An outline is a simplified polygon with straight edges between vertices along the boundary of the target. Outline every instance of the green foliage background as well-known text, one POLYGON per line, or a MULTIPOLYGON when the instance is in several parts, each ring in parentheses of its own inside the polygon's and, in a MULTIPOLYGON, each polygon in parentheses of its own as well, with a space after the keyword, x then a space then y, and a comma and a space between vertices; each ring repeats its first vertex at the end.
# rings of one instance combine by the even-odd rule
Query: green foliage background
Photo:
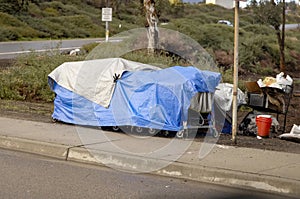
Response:
MULTIPOLYGON (((106 0, 26 0, 22 6, 19 1, 0 0, 0 41, 15 41, 45 39, 54 39, 100 37, 105 37, 105 23, 101 21, 101 8, 106 6, 106 0)), ((227 25, 217 24, 218 20, 224 19, 234 22, 234 11, 213 5, 197 4, 183 4, 171 5, 168 0, 157 0, 156 5, 161 27, 178 31, 190 37, 195 40, 212 55, 223 73, 223 77, 226 82, 231 82, 233 59, 234 28, 227 25)), ((73 57, 57 54, 32 54, 18 58, 12 68, 0 68, 0 99, 14 99, 34 101, 53 101, 53 94, 47 86, 47 75, 56 67, 66 61, 82 60, 85 56, 73 57)), ((275 75, 278 71, 276 70, 279 65, 279 51, 276 36, 273 29, 267 25, 259 23, 250 9, 240 10, 240 71, 241 75, 250 73, 262 75, 275 75)), ((146 22, 143 7, 140 1, 135 0, 131 1, 110 1, 109 7, 113 7, 113 20, 110 24, 110 34, 114 35, 131 29, 144 27, 146 22)), ((300 71, 300 29, 286 31, 286 63, 288 71, 300 71)), ((147 63, 156 60, 170 64, 178 64, 178 60, 163 54, 158 57, 152 57, 146 56, 144 52, 134 53, 125 57, 147 63)), ((300 9, 294 6, 287 16, 287 23, 300 23, 300 9)), ((94 45, 89 45, 84 47, 87 52, 91 51, 94 45)))

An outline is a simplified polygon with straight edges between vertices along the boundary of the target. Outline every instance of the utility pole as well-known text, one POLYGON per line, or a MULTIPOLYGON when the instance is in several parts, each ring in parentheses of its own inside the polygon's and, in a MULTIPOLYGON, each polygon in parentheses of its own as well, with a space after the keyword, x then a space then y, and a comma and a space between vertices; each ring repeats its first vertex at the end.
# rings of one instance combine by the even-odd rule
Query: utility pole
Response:
POLYGON ((235 144, 237 144, 237 137, 236 139, 237 131, 237 113, 238 109, 237 104, 238 84, 238 64, 239 60, 238 56, 239 50, 238 48, 239 44, 239 1, 241 0, 235 0, 235 10, 234 29, 234 59, 233 78, 233 92, 232 111, 232 142, 235 144))

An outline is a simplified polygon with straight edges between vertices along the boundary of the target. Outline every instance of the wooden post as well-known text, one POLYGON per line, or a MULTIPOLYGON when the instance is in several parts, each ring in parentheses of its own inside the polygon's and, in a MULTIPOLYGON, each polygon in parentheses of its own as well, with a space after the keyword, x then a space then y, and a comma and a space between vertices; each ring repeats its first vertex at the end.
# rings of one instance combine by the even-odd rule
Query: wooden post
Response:
POLYGON ((234 32, 234 59, 233 78, 233 93, 232 112, 232 142, 235 144, 237 144, 237 140, 236 136, 237 132, 237 102, 238 82, 238 63, 239 59, 238 58, 238 54, 239 32, 239 0, 235 0, 235 13, 234 32))

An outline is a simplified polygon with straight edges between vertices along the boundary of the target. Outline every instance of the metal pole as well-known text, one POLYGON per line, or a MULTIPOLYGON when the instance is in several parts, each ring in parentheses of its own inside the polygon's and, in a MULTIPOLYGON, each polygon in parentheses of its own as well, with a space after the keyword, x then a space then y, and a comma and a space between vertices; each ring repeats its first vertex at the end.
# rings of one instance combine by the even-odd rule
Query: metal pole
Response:
POLYGON ((233 101, 232 108, 233 106, 232 113, 232 140, 234 144, 237 144, 237 140, 236 136, 237 132, 237 102, 238 82, 238 60, 239 62, 238 55, 238 47, 239 39, 238 41, 239 33, 239 0, 235 0, 235 15, 234 34, 234 62, 233 81, 233 101))
POLYGON ((106 37, 106 42, 108 42, 109 38, 109 25, 107 20, 106 23, 106 35, 105 33, 106 37))
MULTIPOLYGON (((104 41, 108 42, 109 36, 109 25, 107 20, 106 23, 106 33, 105 31, 106 40, 104 41)), ((109 5, 108 0, 106 0, 106 7, 107 9, 109 5)))

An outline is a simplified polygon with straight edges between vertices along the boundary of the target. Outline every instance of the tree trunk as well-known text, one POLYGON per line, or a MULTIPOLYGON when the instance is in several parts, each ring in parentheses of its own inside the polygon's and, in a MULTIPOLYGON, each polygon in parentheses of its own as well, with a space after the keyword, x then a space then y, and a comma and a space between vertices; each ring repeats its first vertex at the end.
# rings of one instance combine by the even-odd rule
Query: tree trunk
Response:
POLYGON ((285 53, 284 55, 285 47, 285 24, 286 18, 285 9, 286 11, 285 6, 285 0, 283 0, 282 17, 282 30, 281 35, 280 52, 280 70, 281 72, 285 72, 285 53))
POLYGON ((154 53, 156 48, 157 50, 158 48, 158 42, 159 40, 157 22, 158 24, 158 19, 155 8, 155 1, 153 0, 144 0, 144 6, 146 13, 147 24, 146 26, 147 30, 148 44, 148 53, 154 53))
MULTIPOLYGON (((277 39, 279 47, 280 55, 280 70, 281 72, 285 72, 285 55, 284 51, 285 47, 285 13, 285 0, 283 0, 282 15, 282 28, 280 31, 280 24, 274 26, 275 32, 276 30, 277 39)), ((272 6, 276 6, 276 4, 274 0, 271 0, 271 3, 274 5, 272 6)))

